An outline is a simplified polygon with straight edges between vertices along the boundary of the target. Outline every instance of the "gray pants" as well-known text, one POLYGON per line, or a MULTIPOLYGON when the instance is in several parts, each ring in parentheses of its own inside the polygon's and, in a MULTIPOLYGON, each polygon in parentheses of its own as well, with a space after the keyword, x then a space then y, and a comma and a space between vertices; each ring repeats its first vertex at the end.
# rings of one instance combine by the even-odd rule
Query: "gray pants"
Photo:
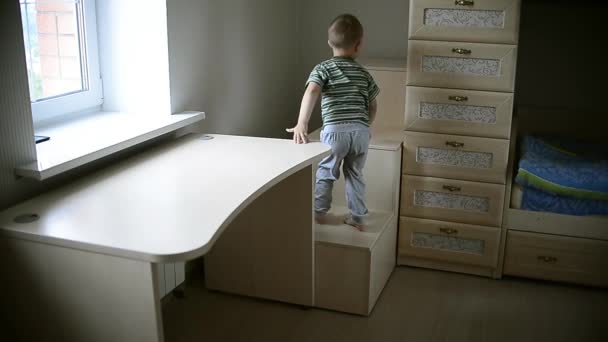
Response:
POLYGON ((365 204, 365 186, 362 171, 366 161, 370 137, 369 128, 363 124, 355 123, 346 123, 325 126, 321 133, 321 141, 331 147, 331 154, 320 162, 316 175, 315 204, 315 212, 319 215, 324 215, 331 209, 333 182, 339 179, 341 165, 345 178, 347 203, 353 220, 358 223, 363 223, 363 218, 369 213, 365 204))

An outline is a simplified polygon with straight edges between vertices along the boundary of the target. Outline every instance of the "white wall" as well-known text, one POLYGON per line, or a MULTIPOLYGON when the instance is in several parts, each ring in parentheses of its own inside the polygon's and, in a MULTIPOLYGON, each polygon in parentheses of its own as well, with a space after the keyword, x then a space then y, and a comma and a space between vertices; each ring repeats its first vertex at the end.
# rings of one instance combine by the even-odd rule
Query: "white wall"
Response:
POLYGON ((202 122, 201 129, 210 132, 258 136, 285 137, 284 129, 297 120, 297 99, 301 90, 297 76, 298 57, 297 12, 296 0, 168 0, 168 20, 171 99, 173 112, 195 109, 207 112, 207 119, 202 122))
POLYGON ((14 166, 31 162, 35 160, 35 145, 33 141, 33 125, 30 102, 22 31, 20 17, 20 11, 18 1, 1 1, 0 6, 0 22, 2 22, 2 30, 0 30, 0 72, 0 209, 27 196, 29 188, 23 181, 17 181, 14 175, 14 166))
POLYGON ((362 57, 385 58, 405 58, 407 54, 407 42, 409 7, 409 1, 399 0, 379 0, 375 1, 355 0, 311 0, 306 2, 301 11, 302 21, 302 51, 305 62, 310 63, 315 60, 330 57, 332 53, 327 45, 327 29, 330 22, 340 14, 349 13, 358 17, 364 27, 364 43, 362 57))
POLYGON ((134 112, 160 116, 170 114, 168 54, 166 0, 96 0, 96 9, 101 75, 103 80, 104 94, 103 111, 113 111, 134 112))

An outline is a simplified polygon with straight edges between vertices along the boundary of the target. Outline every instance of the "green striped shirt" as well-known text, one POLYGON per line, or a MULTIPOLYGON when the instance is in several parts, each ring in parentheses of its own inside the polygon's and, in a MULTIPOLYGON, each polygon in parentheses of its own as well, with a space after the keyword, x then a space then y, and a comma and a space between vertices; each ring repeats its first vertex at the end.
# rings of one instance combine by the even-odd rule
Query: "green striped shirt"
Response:
POLYGON ((369 104, 375 99, 379 92, 379 89, 372 77, 367 70, 353 59, 345 57, 335 57, 317 65, 313 70, 308 78, 307 85, 312 82, 322 86, 322 105, 321 103, 323 125, 346 122, 358 122, 369 126, 369 104))

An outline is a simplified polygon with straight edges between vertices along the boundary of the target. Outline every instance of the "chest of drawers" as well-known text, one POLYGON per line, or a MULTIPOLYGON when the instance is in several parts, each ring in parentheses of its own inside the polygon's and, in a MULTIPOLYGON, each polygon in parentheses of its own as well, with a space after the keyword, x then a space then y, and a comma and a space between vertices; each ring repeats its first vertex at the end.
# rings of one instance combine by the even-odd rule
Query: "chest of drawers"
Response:
POLYGON ((502 221, 513 106, 519 20, 520 0, 410 0, 410 7, 404 144, 402 174, 399 251, 398 264, 430 267, 450 271, 465 272, 490 276, 496 275, 502 221))

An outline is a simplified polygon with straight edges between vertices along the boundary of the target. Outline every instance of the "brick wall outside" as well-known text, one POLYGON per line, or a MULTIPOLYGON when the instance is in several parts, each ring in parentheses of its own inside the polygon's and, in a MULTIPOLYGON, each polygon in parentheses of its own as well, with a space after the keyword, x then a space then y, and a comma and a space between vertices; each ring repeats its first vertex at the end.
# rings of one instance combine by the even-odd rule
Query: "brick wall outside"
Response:
POLYGON ((51 4, 47 1, 36 4, 36 15, 42 84, 42 97, 48 97, 79 90, 82 88, 80 59, 79 54, 79 44, 77 30, 75 7, 73 3, 60 2, 56 4, 51 4))

